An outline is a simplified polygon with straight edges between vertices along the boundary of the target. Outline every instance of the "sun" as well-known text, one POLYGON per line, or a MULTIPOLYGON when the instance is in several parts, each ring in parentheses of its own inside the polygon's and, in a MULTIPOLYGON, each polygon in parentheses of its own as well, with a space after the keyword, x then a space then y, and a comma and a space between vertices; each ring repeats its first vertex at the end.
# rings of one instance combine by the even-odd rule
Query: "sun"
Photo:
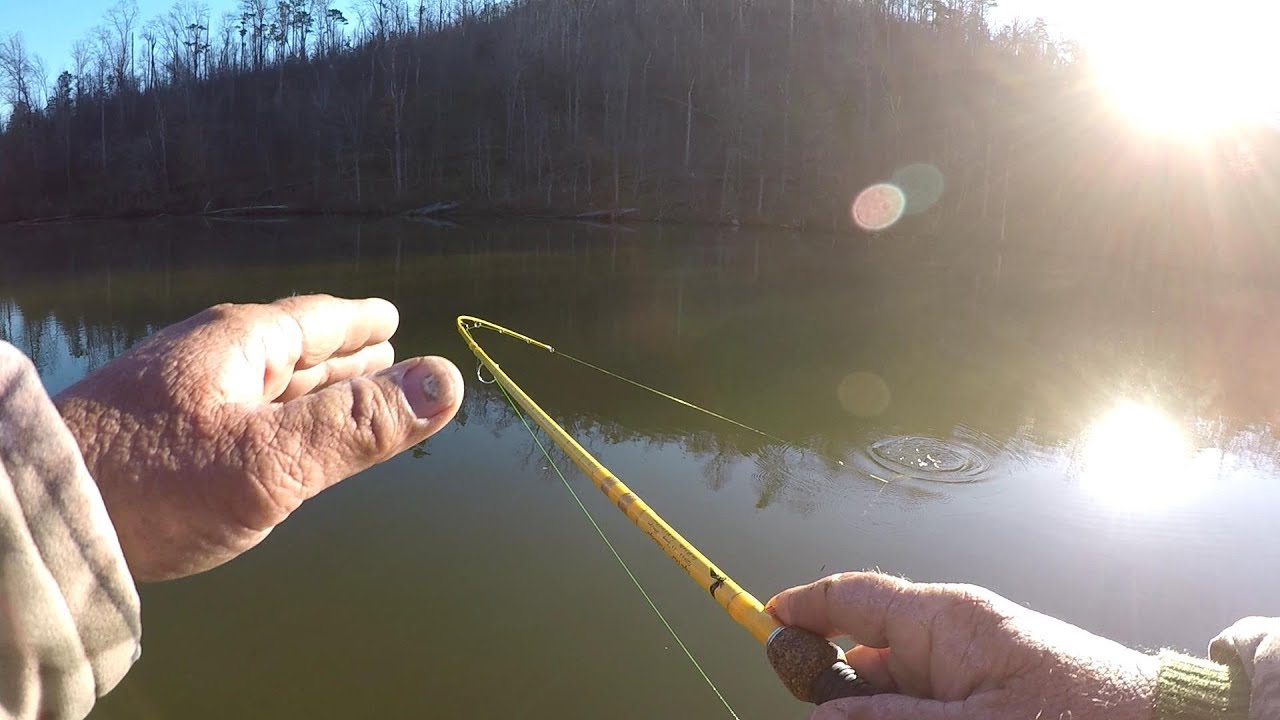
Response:
POLYGON ((1275 0, 1220 0, 1209 7, 1180 0, 1161 2, 1114 2, 1111 16, 1103 18, 1086 46, 1099 83, 1117 110, 1144 131, 1181 139, 1197 139, 1249 126, 1273 122, 1280 117, 1280 85, 1275 79, 1280 67, 1280 45, 1273 35, 1280 20, 1280 3, 1275 0))

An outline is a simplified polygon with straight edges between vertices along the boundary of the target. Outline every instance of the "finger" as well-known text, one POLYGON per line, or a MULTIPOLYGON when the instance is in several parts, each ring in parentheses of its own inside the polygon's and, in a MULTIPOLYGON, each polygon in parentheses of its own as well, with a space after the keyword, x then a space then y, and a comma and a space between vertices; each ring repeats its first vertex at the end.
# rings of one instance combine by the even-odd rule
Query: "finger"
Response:
POLYGON ((840 699, 819 706, 811 716, 811 720, 965 720, 973 716, 962 704, 948 703, 894 694, 881 694, 872 696, 840 699))
POLYGON ((845 653, 846 662, 855 670, 859 678, 864 680, 880 693, 891 693, 898 692, 899 688, 892 675, 888 661, 891 650, 886 648, 874 648, 864 645, 856 645, 845 653))
POLYGON ((274 400, 280 402, 286 402, 305 395, 318 389, 359 376, 378 372, 388 368, 394 363, 394 348, 388 341, 364 347, 349 355, 331 358, 315 366, 294 372, 287 386, 280 396, 274 400))
POLYGON ((784 624, 797 626, 826 637, 851 636, 860 644, 883 648, 889 645, 890 608, 902 595, 912 593, 912 583, 889 575, 867 572, 857 572, 833 575, 810 584, 785 590, 767 602, 766 609, 784 624))
POLYGON ((296 366, 299 370, 311 367, 332 357, 350 354, 366 346, 387 341, 396 331, 399 320, 398 311, 394 305, 384 299, 343 299, 325 295, 311 295, 286 298, 276 301, 272 306, 284 311, 301 329, 301 347, 296 366))
POLYGON ((407 360, 373 375, 352 378, 286 403, 264 406, 256 411, 267 432, 272 432, 278 466, 294 468, 276 480, 278 488, 261 478, 257 480, 266 490, 271 505, 288 510, 335 483, 391 457, 434 434, 455 416, 464 393, 462 375, 452 363, 438 356, 407 360))
POLYGON ((394 333, 398 325, 398 312, 393 304, 381 299, 349 300, 323 295, 286 297, 268 305, 251 307, 263 348, 263 358, 266 365, 263 375, 263 399, 277 398, 288 388, 294 372, 315 366, 335 356, 351 355, 362 347, 387 341, 394 333))
POLYGON ((399 322, 398 309, 391 303, 380 298, 347 299, 324 295, 286 297, 268 306, 283 311, 301 330, 301 350, 297 364, 299 368, 310 367, 335 355, 349 354, 365 346, 386 341, 394 334, 399 322))

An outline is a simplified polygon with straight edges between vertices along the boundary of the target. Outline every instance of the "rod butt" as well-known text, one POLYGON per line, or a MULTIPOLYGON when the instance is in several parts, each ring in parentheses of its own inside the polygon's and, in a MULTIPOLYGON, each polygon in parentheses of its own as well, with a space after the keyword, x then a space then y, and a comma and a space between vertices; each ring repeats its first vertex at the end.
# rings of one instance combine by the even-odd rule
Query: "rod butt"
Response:
POLYGON ((818 705, 840 698, 874 695, 875 691, 866 681, 858 677, 854 669, 844 662, 841 650, 834 644, 818 635, 796 627, 781 627, 771 635, 766 645, 767 657, 775 672, 792 694, 802 701, 818 705))

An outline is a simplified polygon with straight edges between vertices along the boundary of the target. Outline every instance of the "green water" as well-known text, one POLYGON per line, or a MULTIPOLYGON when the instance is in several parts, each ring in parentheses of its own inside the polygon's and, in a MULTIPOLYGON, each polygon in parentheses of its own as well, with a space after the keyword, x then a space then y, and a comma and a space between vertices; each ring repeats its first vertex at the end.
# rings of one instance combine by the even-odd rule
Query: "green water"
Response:
MULTIPOLYGON (((174 221, 0 230, 0 335, 33 356, 51 390, 61 389, 155 329, 214 303, 314 292, 391 298, 402 310, 397 354, 446 354, 465 371, 469 394, 456 422, 416 453, 408 453, 320 495, 241 560, 189 580, 144 586, 144 655, 122 686, 101 703, 94 718, 728 717, 583 518, 499 393, 475 381, 475 365, 452 326, 464 312, 508 325, 577 355, 788 439, 781 447, 499 336, 481 338, 506 370, 625 481, 735 579, 760 597, 835 570, 874 567, 918 579, 973 582, 1132 645, 1201 650, 1214 633, 1242 615, 1280 613, 1274 538, 1280 450, 1270 427, 1280 408, 1280 336, 1270 319, 1280 303, 1267 278, 1167 266, 1157 255, 1027 260, 968 251, 959 239, 897 240, 647 227, 619 231, 575 225, 525 224, 443 228, 407 222, 200 223, 174 221)), ((568 478, 718 687, 743 718, 803 718, 808 712, 775 681, 758 646, 575 472, 568 478)))

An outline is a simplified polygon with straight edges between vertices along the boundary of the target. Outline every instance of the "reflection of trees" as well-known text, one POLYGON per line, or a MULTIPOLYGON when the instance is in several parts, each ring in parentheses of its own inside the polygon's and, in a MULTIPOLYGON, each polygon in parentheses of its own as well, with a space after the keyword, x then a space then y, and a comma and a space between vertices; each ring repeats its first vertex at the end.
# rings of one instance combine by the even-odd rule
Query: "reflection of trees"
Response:
POLYGON ((685 438, 685 448, 689 453, 706 458, 703 467, 703 477, 709 489, 719 491, 726 486, 731 476, 734 462, 739 458, 736 454, 719 442, 717 436, 713 433, 703 431, 691 433, 685 438))
POLYGON ((85 317, 66 314, 59 316, 52 310, 45 310, 43 315, 37 307, 35 315, 24 309, 20 314, 15 303, 0 301, 0 306, 5 309, 6 322, 0 332, 0 339, 11 343, 30 358, 41 372, 49 370, 62 355, 84 360, 89 371, 99 368, 157 329, 154 324, 144 324, 134 329, 111 324, 106 325, 94 323, 85 317), (20 322, 14 322, 14 315, 22 317, 20 322))
MULTIPOLYGON (((677 428, 667 431, 637 431, 620 422, 602 416, 576 415, 557 420, 573 438, 584 444, 618 445, 627 443, 638 444, 659 452, 664 446, 675 446, 701 459, 704 476, 712 490, 722 490, 734 475, 734 465, 743 459, 753 466, 750 476, 758 488, 758 507, 765 507, 772 503, 777 495, 790 485, 792 471, 790 467, 801 453, 794 448, 759 444, 754 436, 736 434, 732 432, 717 433, 704 430, 685 434, 677 428)), ((468 422, 482 424, 495 438, 516 430, 521 435, 525 434, 524 426, 500 390, 493 387, 473 387, 464 398, 460 412, 468 422)), ((541 473, 549 473, 537 444, 530 438, 523 463, 526 469, 538 468, 541 473)), ((544 436, 543 443, 560 467, 569 467, 567 457, 544 436)), ((418 452, 415 457, 424 457, 426 452, 418 452)), ((529 421, 536 432, 542 432, 529 421)))
MULTIPOLYGON (((596 415, 576 415, 556 420, 569 434, 581 443, 600 443, 608 445, 637 444, 656 452, 667 446, 674 446, 700 459, 703 476, 712 490, 723 490, 733 477, 735 463, 746 460, 751 466, 750 476, 757 489, 757 507, 764 508, 773 503, 777 495, 792 485, 794 463, 802 453, 789 446, 760 444, 757 437, 734 430, 721 432, 701 430, 684 433, 678 427, 666 430, 649 429, 644 431, 635 430, 623 422, 596 415)), ((521 423, 499 390, 485 390, 469 393, 470 402, 482 409, 485 424, 496 434, 521 423)), ((541 453, 532 442, 528 462, 542 459, 541 453)), ((558 462, 568 461, 558 450, 548 447, 558 462)))
POLYGON ((787 448, 782 446, 766 446, 757 450, 751 457, 754 464, 752 478, 758 489, 757 508, 764 508, 771 504, 778 492, 788 485, 793 476, 790 470, 787 448))
MULTIPOLYGON (((501 337, 482 340, 518 381, 576 436, 604 443, 676 444, 701 460, 703 480, 715 490, 749 477, 762 503, 804 495, 804 483, 847 473, 836 461, 862 452, 872 434, 947 434, 962 424, 994 439, 1058 448, 1071 443, 1117 393, 1156 399, 1171 415, 1196 422, 1200 441, 1273 456, 1280 384, 1268 380, 1280 352, 1268 325, 1280 302, 1263 281, 1240 277, 1230 294, 1206 294, 1206 279, 1153 269, 1116 287, 1106 270, 1066 267, 1056 274, 1008 264, 996 283, 982 258, 925 268, 896 245, 873 251, 820 239, 746 231, 709 237, 688 228, 618 234, 561 224, 439 229, 396 221, 366 224, 282 223, 268 226, 165 222, 131 227, 104 243, 102 225, 23 229, 21 252, 9 253, 0 268, 0 330, 45 368, 63 352, 96 368, 160 326, 219 301, 267 299, 298 292, 385 296, 397 301, 403 322, 395 344, 401 356, 438 352, 454 358, 469 376, 474 364, 453 329, 453 316, 466 312, 502 322, 583 358, 795 442, 813 452, 790 451, 501 337), (884 414, 870 419, 851 417, 837 403, 834 390, 847 373, 872 370, 890 386, 892 402, 884 414)), ((503 433, 516 421, 490 388, 469 394, 458 420, 503 433)))
MULTIPOLYGON (((819 456, 817 448, 762 442, 758 436, 731 427, 718 431, 690 428, 676 424, 664 429, 648 426, 643 431, 631 427, 626 420, 597 414, 563 415, 552 413, 562 427, 583 446, 637 445, 647 451, 658 452, 674 449, 695 459, 701 466, 701 473, 710 490, 721 491, 735 480, 749 481, 754 489, 757 508, 763 509, 781 502, 802 514, 812 511, 814 497, 829 490, 840 480, 847 483, 862 484, 892 496, 899 502, 917 502, 936 498, 928 489, 908 485, 884 489, 852 467, 838 466, 833 459, 819 456)), ((496 437, 511 432, 527 437, 519 418, 499 390, 492 387, 472 387, 464 400, 463 407, 470 421, 482 424, 496 437)), ((554 479, 553 470, 545 465, 542 452, 530 437, 523 461, 525 469, 547 479, 554 479)), ((572 467, 571 461, 537 427, 531 425, 556 463, 563 469, 572 467)))

